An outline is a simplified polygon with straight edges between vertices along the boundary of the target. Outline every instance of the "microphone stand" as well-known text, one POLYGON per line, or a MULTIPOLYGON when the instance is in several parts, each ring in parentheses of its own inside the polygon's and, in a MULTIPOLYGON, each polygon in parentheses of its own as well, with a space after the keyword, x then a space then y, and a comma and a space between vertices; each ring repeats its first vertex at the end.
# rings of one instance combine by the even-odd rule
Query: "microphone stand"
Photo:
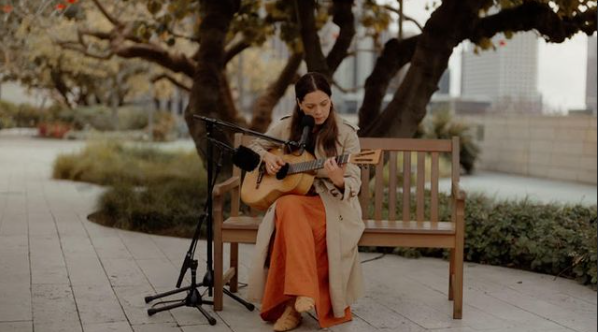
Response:
MULTIPOLYGON (((216 171, 214 175, 212 156, 213 156, 213 144, 217 142, 220 147, 231 148, 212 138, 214 126, 219 121, 206 121, 207 149, 208 167, 207 171, 208 189, 206 200, 204 204, 204 212, 200 217, 193 236, 192 241, 186 254, 175 289, 167 292, 145 297, 145 302, 148 303, 156 299, 187 291, 187 296, 183 299, 172 301, 156 303, 155 305, 173 302, 178 303, 163 306, 158 308, 153 307, 147 310, 148 315, 152 316, 156 313, 184 306, 197 308, 206 318, 210 325, 215 325, 217 321, 202 307, 202 304, 209 304, 213 305, 213 301, 204 301, 197 287, 207 287, 211 297, 214 284, 214 277, 212 264, 213 260, 212 255, 213 229, 212 201, 213 189, 222 165, 222 152, 219 156, 219 160, 216 164, 216 171), (198 260, 194 258, 196 248, 199 238, 201 227, 205 219, 207 222, 207 257, 206 272, 201 283, 196 282, 196 272, 198 265, 198 260), (191 285, 184 287, 180 287, 187 269, 191 269, 191 285)), ((224 293, 243 305, 250 311, 254 311, 254 305, 245 301, 228 290, 224 288, 224 293)))

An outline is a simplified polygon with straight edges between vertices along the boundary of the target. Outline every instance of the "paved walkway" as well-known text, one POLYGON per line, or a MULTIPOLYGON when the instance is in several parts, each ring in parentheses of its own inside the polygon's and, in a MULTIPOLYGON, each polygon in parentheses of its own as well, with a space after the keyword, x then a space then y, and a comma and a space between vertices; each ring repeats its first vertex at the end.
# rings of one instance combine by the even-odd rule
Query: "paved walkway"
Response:
MULTIPOLYGON (((148 317, 143 299, 145 295, 172 289, 177 279, 182 258, 188 247, 188 240, 129 232, 103 227, 87 221, 86 216, 93 210, 101 188, 90 185, 50 179, 51 165, 57 153, 71 151, 82 146, 81 142, 49 141, 9 137, 1 137, 0 142, 0 331, 49 331, 134 331, 138 332, 165 331, 271 331, 271 325, 262 322, 257 312, 249 312, 232 300, 225 298, 225 310, 214 315, 218 321, 217 326, 209 326, 196 309, 182 308, 148 317)), ((408 259, 389 255, 364 265, 368 295, 354 306, 355 321, 329 329, 333 331, 374 331, 497 332, 501 331, 534 332, 597 331, 597 305, 596 292, 569 280, 511 269, 466 263, 465 274, 464 319, 456 320, 451 319, 452 307, 447 298, 447 262, 436 259, 408 259)), ((240 280, 245 282, 252 246, 241 246, 240 280)), ((308 315, 299 331, 318 331, 317 321, 308 315)), ((204 241, 198 247, 201 277, 206 254, 204 241)), ((364 253, 363 260, 376 255, 364 253)))

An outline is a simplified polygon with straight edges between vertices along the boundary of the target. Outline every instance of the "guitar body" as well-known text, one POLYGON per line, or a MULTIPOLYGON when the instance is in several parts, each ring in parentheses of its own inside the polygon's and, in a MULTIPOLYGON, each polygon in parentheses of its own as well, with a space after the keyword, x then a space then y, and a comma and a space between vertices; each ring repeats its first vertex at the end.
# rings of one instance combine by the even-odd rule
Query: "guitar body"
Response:
MULTIPOLYGON (((303 195, 307 194, 313 183, 315 178, 315 172, 311 173, 300 173, 288 175, 282 180, 277 179, 275 175, 269 175, 265 170, 262 163, 254 171, 246 173, 241 189, 241 198, 243 202, 253 208, 260 210, 265 210, 275 201, 281 196, 290 194, 303 195)), ((314 156, 307 152, 299 156, 291 154, 284 154, 281 149, 273 149, 268 152, 282 157, 285 162, 291 164, 315 160, 314 156)))

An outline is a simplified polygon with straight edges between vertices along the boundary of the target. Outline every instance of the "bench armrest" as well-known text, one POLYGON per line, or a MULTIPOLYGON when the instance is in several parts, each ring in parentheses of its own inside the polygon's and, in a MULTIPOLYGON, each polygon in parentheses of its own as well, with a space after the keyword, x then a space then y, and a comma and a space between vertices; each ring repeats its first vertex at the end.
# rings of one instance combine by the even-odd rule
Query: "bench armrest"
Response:
POLYGON ((232 176, 232 177, 226 180, 225 181, 215 185, 213 191, 213 196, 215 197, 219 197, 230 191, 236 187, 240 186, 240 180, 239 176, 232 176))
POLYGON ((466 194, 463 190, 459 190, 458 185, 452 187, 451 196, 452 204, 452 208, 451 221, 455 223, 458 233, 461 233, 461 236, 463 236, 464 229, 464 225, 465 205, 466 194))
POLYGON ((224 197, 226 193, 240 186, 240 176, 233 176, 221 183, 215 185, 213 189, 213 220, 215 228, 216 235, 220 235, 220 231, 223 221, 224 197))

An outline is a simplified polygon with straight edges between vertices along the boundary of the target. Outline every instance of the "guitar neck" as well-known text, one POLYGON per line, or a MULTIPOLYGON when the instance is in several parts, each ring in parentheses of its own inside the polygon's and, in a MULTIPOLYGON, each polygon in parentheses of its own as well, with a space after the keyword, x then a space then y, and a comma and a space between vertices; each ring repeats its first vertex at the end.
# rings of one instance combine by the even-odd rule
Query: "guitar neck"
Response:
MULTIPOLYGON (((321 159, 317 159, 312 161, 290 164, 289 169, 287 174, 294 174, 313 171, 318 170, 324 168, 324 163, 329 158, 325 158, 321 159)), ((341 166, 349 162, 351 154, 346 154, 335 157, 335 159, 338 165, 341 166)))

